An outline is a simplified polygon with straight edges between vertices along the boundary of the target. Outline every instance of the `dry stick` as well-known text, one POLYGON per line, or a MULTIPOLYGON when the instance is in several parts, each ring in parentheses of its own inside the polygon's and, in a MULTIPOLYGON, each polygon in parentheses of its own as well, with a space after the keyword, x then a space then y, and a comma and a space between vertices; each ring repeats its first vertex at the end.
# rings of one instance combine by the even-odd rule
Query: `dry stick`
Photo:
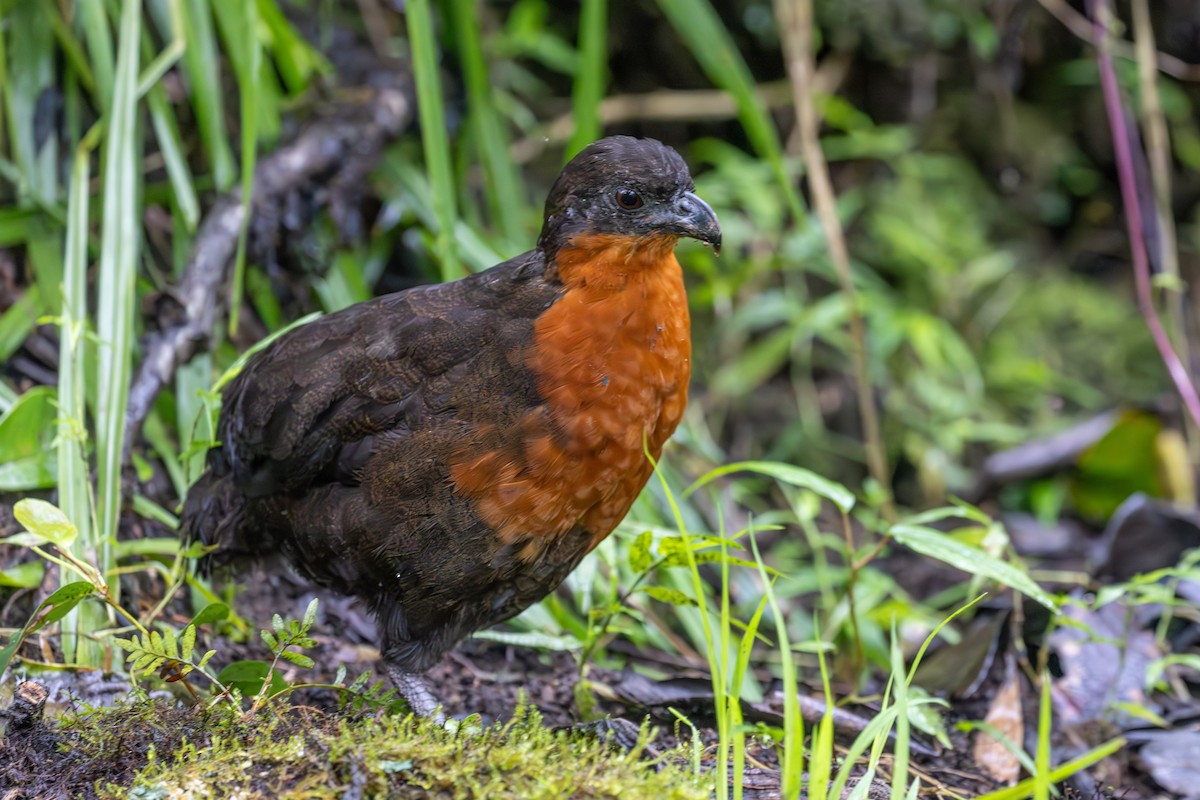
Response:
MULTIPOLYGON (((235 193, 222 196, 208 212, 196 236, 191 255, 176 287, 164 294, 163 302, 174 305, 165 326, 147 331, 143 338, 144 357, 132 382, 127 409, 124 462, 129 460, 129 449, 161 389, 172 378, 177 367, 187 362, 194 354, 208 348, 217 318, 224 311, 225 287, 246 208, 235 193)), ((399 135, 410 121, 414 104, 409 86, 376 88, 354 113, 345 113, 314 123, 289 144, 260 160, 255 171, 253 213, 313 181, 324 178, 336 183, 346 170, 361 170, 362 161, 373 162, 387 142, 399 135)))
POLYGON ((813 82, 814 68, 811 48, 813 21, 811 0, 775 0, 775 10, 780 23, 788 72, 791 79, 800 135, 802 154, 813 200, 843 292, 849 304, 849 320, 860 415, 864 431, 864 443, 869 471, 883 493, 882 512, 887 522, 895 522, 896 516, 890 486, 886 457, 868 369, 865 327, 860 298, 855 288, 845 237, 837 213, 836 200, 829 173, 818 139, 818 120, 813 99, 814 87, 813 82))
MULTIPOLYGON (((1038 0, 1039 4, 1049 13, 1061 22, 1071 33, 1088 43, 1094 43, 1091 24, 1088 19, 1068 5, 1065 0, 1038 0)), ((1154 60, 1156 68, 1163 73, 1184 81, 1200 81, 1200 65, 1189 63, 1167 53, 1154 52, 1154 60)), ((1113 42, 1113 51, 1122 57, 1132 61, 1137 58, 1134 48, 1124 41, 1113 42)))
POLYGON ((1112 18, 1112 9, 1107 0, 1088 0, 1088 8, 1093 21, 1103 96, 1110 127, 1122 198, 1124 205, 1134 269, 1135 286, 1138 304, 1160 354, 1193 422, 1200 425, 1200 398, 1186 368, 1176 353, 1163 327, 1154 304, 1144 228, 1134 170, 1130 136, 1126 124, 1126 112, 1121 99, 1113 64, 1110 39, 1106 21, 1112 18))
MULTIPOLYGON (((1171 279, 1166 298, 1168 316, 1174 343, 1179 349, 1181 361, 1186 365, 1193 364, 1186 327, 1185 293, 1180 273, 1175 225, 1171 200, 1171 153, 1168 129, 1157 85, 1158 79, 1155 38, 1149 10, 1149 0, 1132 0, 1134 43, 1137 59, 1145 141, 1156 205, 1154 218, 1157 234, 1151 254, 1151 264, 1171 279)), ((1188 420, 1186 438, 1193 463, 1200 463, 1200 432, 1195 424, 1188 420)))
MULTIPOLYGON (((599 119, 604 128, 636 121, 687 121, 732 119, 737 116, 737 105, 732 93, 719 89, 659 90, 642 93, 621 94, 603 98, 599 108, 599 119)), ((565 142, 571 137, 575 122, 573 112, 566 112, 534 130, 529 136, 513 143, 509 149, 510 156, 518 165, 530 162, 551 146, 565 142)), ((849 71, 851 58, 835 54, 824 61, 814 77, 814 91, 831 94, 842 83, 849 71)), ((779 108, 792 104, 791 90, 787 81, 773 81, 756 86, 757 100, 770 109, 779 108)))

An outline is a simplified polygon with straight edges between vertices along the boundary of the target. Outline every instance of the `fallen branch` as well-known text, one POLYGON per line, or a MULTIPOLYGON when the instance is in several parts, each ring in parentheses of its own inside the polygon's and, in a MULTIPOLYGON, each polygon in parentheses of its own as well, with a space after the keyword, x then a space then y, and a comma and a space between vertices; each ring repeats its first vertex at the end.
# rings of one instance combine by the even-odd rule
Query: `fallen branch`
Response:
MULTIPOLYGON (((131 387, 127 410, 124 460, 128 461, 129 449, 160 391, 173 376, 176 369, 210 346, 216 322, 227 313, 228 294, 225 289, 247 207, 236 192, 222 196, 207 214, 197 234, 192 253, 177 285, 156 297, 156 309, 142 343, 143 358, 131 387)), ((362 181, 377 160, 385 145, 397 137, 410 123, 415 102, 406 80, 400 85, 369 89, 365 98, 351 107, 341 107, 333 114, 309 126, 292 142, 260 160, 255 175, 251 213, 251 253, 270 249, 277 224, 266 226, 256 224, 259 217, 273 217, 271 210, 292 192, 317 183, 351 186, 362 181)))

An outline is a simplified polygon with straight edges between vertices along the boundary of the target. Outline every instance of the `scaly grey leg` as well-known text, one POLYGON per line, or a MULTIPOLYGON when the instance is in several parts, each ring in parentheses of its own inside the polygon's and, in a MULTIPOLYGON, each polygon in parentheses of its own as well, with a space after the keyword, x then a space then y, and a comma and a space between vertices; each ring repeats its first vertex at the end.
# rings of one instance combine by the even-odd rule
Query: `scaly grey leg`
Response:
POLYGON ((406 672, 385 660, 384 669, 399 693, 408 703, 413 712, 419 716, 431 718, 438 725, 445 725, 445 716, 442 712, 439 701, 433 692, 426 677, 422 674, 406 672))

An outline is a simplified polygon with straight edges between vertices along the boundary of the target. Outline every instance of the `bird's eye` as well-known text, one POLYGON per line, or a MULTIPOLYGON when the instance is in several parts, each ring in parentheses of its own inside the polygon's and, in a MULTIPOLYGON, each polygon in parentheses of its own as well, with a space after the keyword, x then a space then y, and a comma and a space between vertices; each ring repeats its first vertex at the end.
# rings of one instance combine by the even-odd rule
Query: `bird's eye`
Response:
POLYGON ((630 210, 640 208, 644 202, 641 196, 636 192, 627 188, 618 189, 615 196, 617 204, 623 209, 630 210))

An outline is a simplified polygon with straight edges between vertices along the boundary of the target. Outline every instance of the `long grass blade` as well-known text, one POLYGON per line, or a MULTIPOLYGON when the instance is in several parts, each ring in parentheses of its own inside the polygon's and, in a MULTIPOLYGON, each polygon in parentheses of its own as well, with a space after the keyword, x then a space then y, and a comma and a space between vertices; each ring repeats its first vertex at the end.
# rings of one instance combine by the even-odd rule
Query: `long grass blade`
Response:
POLYGON ((1041 690, 1040 695, 1038 733, 1035 757, 1036 770, 1033 776, 1033 800, 1050 800, 1052 783, 1051 770, 1052 704, 1050 687, 1051 683, 1048 671, 1043 670, 1040 676, 1041 690))
POLYGON ((470 108, 469 119, 472 135, 487 178, 485 188, 493 217, 509 245, 508 251, 519 247, 525 233, 523 222, 526 206, 516 165, 508 154, 508 136, 494 103, 494 95, 482 45, 477 5, 475 0, 452 0, 452 11, 457 49, 464 75, 470 108))
POLYGON ((599 113, 607 82, 607 0, 583 0, 580 15, 579 43, 580 61, 573 88, 572 99, 572 113, 574 129, 567 148, 567 157, 573 156, 588 144, 601 136, 602 128, 599 113))
POLYGON ((74 72, 80 84, 90 93, 97 90, 93 71, 84 48, 64 19, 59 9, 52 0, 42 0, 43 13, 51 26, 55 37, 66 61, 74 72))
MULTIPOLYGON (((87 327, 87 272, 88 262, 90 154, 102 128, 96 125, 77 147, 72 166, 68 202, 68 220, 65 249, 58 376, 58 415, 56 449, 58 505, 78 529, 80 541, 89 545, 94 541, 87 450, 88 442, 85 409, 85 338, 87 327)), ((104 616, 98 607, 87 604, 76 607, 62 622, 62 649, 67 663, 98 663, 103 649, 84 635, 100 626, 95 623, 104 616)), ((64 585, 77 577, 64 572, 61 580, 64 585)))
MULTIPOLYGON (((140 250, 138 199, 141 177, 137 123, 137 93, 141 22, 141 8, 139 0, 123 0, 112 108, 107 121, 104 167, 104 209, 98 279, 97 346, 98 366, 96 423, 99 536, 97 551, 102 572, 109 566, 112 543, 116 540, 121 506, 121 471, 126 407, 131 373, 136 268, 140 250)), ((115 583, 110 589, 115 594, 118 587, 115 583)))
POLYGON ((241 169, 241 183, 242 203, 246 210, 243 214, 236 255, 230 307, 229 330, 232 336, 237 330, 244 289, 246 250, 250 214, 249 209, 253 201, 254 175, 258 134, 259 110, 259 81, 262 62, 262 47, 257 34, 258 22, 258 5, 253 2, 243 2, 244 26, 242 41, 242 68, 237 70, 240 98, 242 164, 241 169))
POLYGON ((771 165, 795 220, 803 219, 805 215, 799 194, 785 166, 782 148, 774 125, 756 93, 752 74, 731 36, 708 0, 659 0, 659 6, 683 39, 694 57, 713 83, 731 93, 737 106, 739 118, 755 150, 771 165))
MULTIPOLYGON (((175 114, 168 100, 165 89, 157 83, 159 75, 147 85, 148 74, 153 73, 153 64, 140 79, 139 94, 146 94, 151 121, 173 192, 175 204, 182 215, 187 232, 194 232, 199 220, 200 210, 193 178, 175 114)), ((186 48, 186 39, 183 32, 183 9, 181 0, 171 0, 167 3, 172 41, 155 62, 174 63, 182 56, 186 48)), ((143 56, 149 58, 152 45, 147 31, 142 44, 143 56)))
POLYGON ((458 255, 454 237, 457 215, 455 188, 439 73, 436 39, 429 0, 407 0, 406 15, 418 100, 419 119, 428 175, 432 190, 432 201, 438 225, 435 240, 435 249, 440 265, 443 280, 452 280, 464 274, 458 255))
POLYGON ((235 176, 233 153, 226 136, 224 102, 220 82, 217 78, 221 73, 217 44, 209 0, 184 0, 185 23, 183 29, 188 44, 183 58, 184 72, 190 85, 193 105, 202 143, 212 168, 215 187, 220 191, 231 189, 235 176))
POLYGON ((2 87, 4 94, 12 153, 19 171, 20 191, 40 205, 54 204, 58 190, 57 155, 57 137, 52 129, 47 131, 40 142, 36 128, 38 104, 46 90, 54 89, 54 61, 53 32, 49 21, 37 3, 19 3, 9 12, 8 29, 19 33, 8 40, 8 73, 2 87))
POLYGON ((784 751, 781 766, 782 796, 787 797, 799 797, 804 767, 804 725, 799 704, 797 676, 785 618, 774 591, 774 583, 760 554, 754 530, 751 526, 749 538, 766 597, 774 619, 778 647, 781 658, 781 675, 784 698, 784 751))
POLYGON ((112 107, 115 64, 108 16, 104 7, 104 0, 78 0, 76 5, 78 24, 84 33, 100 108, 106 111, 112 107))

